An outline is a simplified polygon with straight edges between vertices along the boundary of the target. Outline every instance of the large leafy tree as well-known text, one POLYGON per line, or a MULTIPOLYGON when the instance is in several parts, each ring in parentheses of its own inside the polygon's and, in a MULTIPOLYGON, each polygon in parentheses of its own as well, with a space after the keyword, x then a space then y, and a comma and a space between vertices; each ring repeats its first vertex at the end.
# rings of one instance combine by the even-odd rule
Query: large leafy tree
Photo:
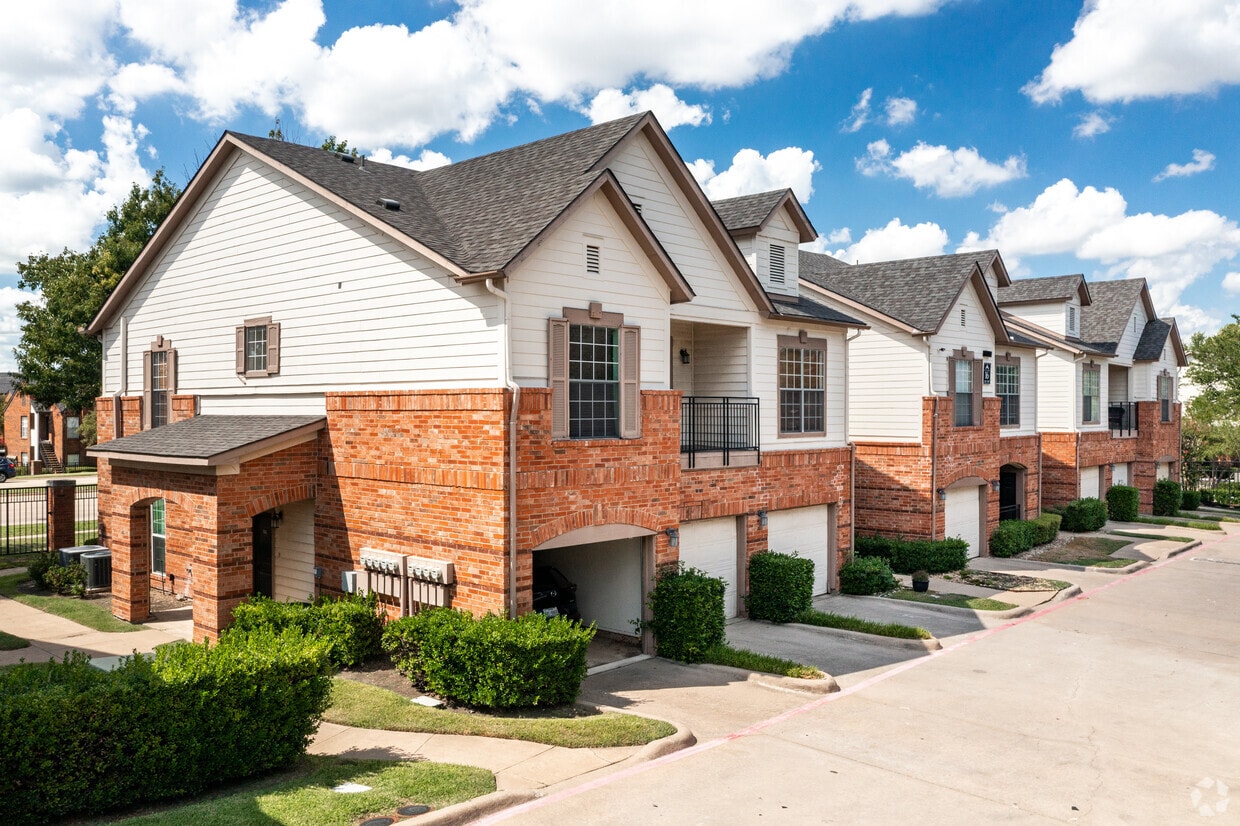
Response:
POLYGON ((17 265, 21 288, 38 292, 39 298, 19 304, 16 311, 22 324, 22 335, 15 352, 17 367, 15 375, 17 387, 45 407, 61 402, 74 410, 90 406, 101 390, 101 350, 99 341, 80 331, 95 315, 172 207, 181 191, 160 169, 148 187, 133 186, 127 199, 106 213, 106 227, 89 250, 81 253, 67 249, 56 255, 38 254, 17 265))
POLYGON ((1190 344, 1191 362, 1187 369, 1187 376, 1199 390, 1199 394, 1189 402, 1184 430, 1186 459, 1207 460, 1225 457, 1240 458, 1240 316, 1233 316, 1233 321, 1211 336, 1195 333, 1190 344))

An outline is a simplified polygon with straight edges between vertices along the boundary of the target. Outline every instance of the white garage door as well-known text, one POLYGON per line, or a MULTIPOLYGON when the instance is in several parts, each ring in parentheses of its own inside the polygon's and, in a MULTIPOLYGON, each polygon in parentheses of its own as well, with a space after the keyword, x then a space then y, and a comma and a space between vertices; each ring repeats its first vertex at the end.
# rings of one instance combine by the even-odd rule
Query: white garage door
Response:
POLYGON ((1112 485, 1122 485, 1126 486, 1130 484, 1129 479, 1129 465, 1126 463, 1119 463, 1114 466, 1112 473, 1112 485))
POLYGON ((981 486, 947 489, 945 504, 945 527, 944 536, 948 538, 961 538, 969 543, 968 557, 978 557, 983 547, 980 507, 981 486))
POLYGON ((1080 471, 1080 498, 1100 498, 1100 469, 1097 465, 1092 467, 1082 468, 1080 471))
POLYGON ((731 618, 738 614, 737 584, 738 580, 738 559, 737 520, 733 517, 722 518, 681 523, 680 527, 679 550, 680 559, 688 567, 697 568, 714 577, 721 577, 725 582, 726 587, 724 600, 725 616, 731 618))
POLYGON ((584 624, 595 622, 600 629, 626 635, 635 635, 633 621, 642 618, 642 589, 641 538, 630 538, 537 551, 534 558, 536 565, 552 565, 577 585, 577 603, 584 624))
POLYGON ((768 547, 773 551, 788 554, 795 552, 798 556, 812 560, 814 564, 814 595, 827 593, 833 578, 830 562, 831 538, 834 522, 831 506, 823 505, 769 512, 768 517, 768 547))

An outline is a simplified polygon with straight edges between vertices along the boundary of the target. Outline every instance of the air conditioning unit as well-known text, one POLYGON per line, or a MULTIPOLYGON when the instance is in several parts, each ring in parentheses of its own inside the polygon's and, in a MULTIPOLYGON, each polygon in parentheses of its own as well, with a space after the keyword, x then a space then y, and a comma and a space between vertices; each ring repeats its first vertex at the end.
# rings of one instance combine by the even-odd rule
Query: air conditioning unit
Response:
POLYGON ((63 567, 81 561, 80 557, 85 553, 99 551, 108 550, 104 546, 98 545, 86 545, 82 546, 67 547, 59 549, 59 565, 63 567))
POLYGON ((112 556, 111 551, 105 548, 97 550, 88 551, 80 555, 80 559, 85 568, 86 574, 86 580, 85 587, 87 591, 105 590, 110 589, 112 581, 112 556))

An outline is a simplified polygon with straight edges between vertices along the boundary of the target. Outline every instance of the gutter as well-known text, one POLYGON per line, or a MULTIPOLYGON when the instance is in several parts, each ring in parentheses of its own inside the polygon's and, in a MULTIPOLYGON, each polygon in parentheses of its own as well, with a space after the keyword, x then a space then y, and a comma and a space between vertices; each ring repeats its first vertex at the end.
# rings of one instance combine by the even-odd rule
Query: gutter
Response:
POLYGON ((487 290, 504 304, 500 339, 503 350, 503 370, 502 379, 512 395, 511 408, 507 425, 509 478, 507 504, 509 575, 509 617, 515 619, 517 615, 517 430, 519 411, 520 387, 512 377, 510 330, 510 300, 506 292, 495 286, 496 277, 487 277, 483 283, 487 290))

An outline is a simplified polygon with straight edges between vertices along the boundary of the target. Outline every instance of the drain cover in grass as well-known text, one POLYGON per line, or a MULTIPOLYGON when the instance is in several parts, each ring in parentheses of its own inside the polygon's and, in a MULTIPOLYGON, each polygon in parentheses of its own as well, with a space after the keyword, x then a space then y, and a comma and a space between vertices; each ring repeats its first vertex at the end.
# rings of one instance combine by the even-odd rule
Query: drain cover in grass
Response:
POLYGON ((423 695, 412 699, 412 702, 419 705, 433 708, 445 705, 442 701, 433 697, 423 695))
POLYGON ((401 816, 413 816, 422 814, 430 811, 430 807, 422 804, 411 804, 400 807, 397 811, 401 816))

